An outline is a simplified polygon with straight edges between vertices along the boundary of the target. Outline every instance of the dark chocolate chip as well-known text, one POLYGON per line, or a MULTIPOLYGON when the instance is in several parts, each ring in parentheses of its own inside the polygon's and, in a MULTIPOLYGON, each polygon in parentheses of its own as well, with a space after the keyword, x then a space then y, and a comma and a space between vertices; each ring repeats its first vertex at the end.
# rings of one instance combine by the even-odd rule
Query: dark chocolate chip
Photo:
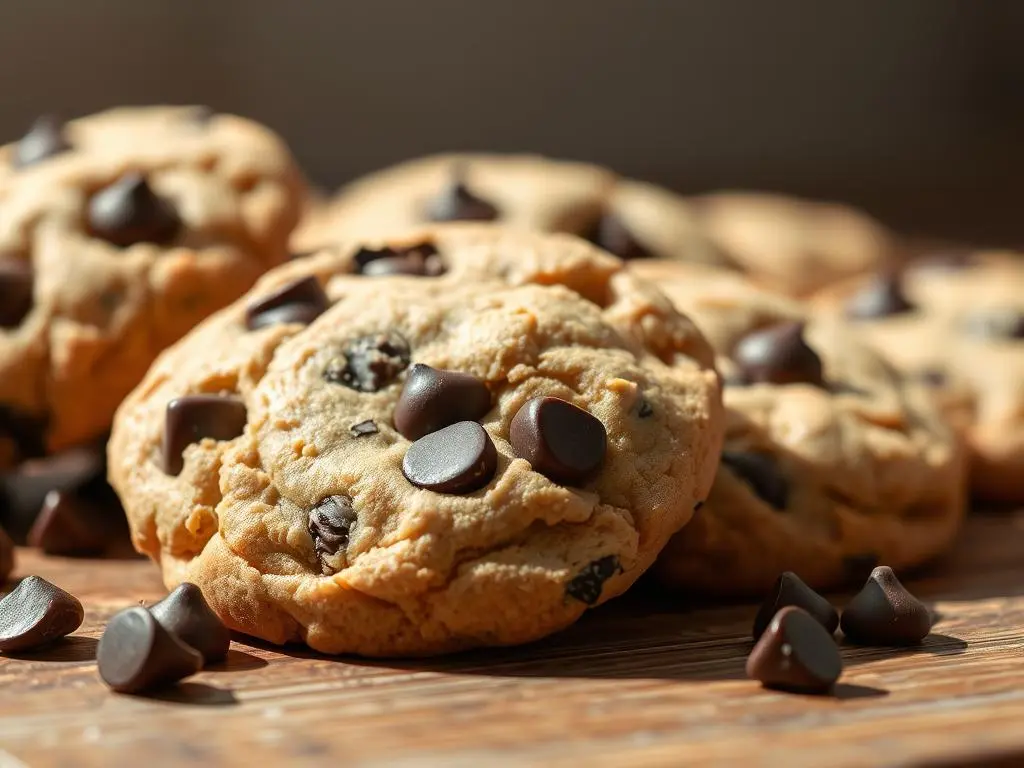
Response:
POLYGON ((403 460, 402 467, 404 475, 413 485, 440 493, 459 494, 470 493, 486 485, 492 479, 497 467, 497 453, 493 441, 480 424, 472 421, 462 421, 426 435, 415 441, 409 448, 403 460))
POLYGON ((1017 340, 1024 339, 1024 312, 1014 309, 1007 308, 1002 310, 992 310, 976 312, 966 317, 963 322, 963 329, 968 335, 991 340, 1017 340))
POLYGON ((64 122, 57 116, 52 114, 40 115, 15 147, 12 159, 13 166, 21 168, 29 166, 69 150, 71 146, 64 136, 64 122))
POLYGON ((114 542, 127 538, 127 529, 122 515, 117 514, 117 508, 98 504, 84 496, 79 489, 50 490, 46 495, 39 513, 27 535, 27 543, 42 550, 46 554, 64 556, 84 556, 103 554, 114 542))
POLYGON ((608 555, 590 563, 568 582, 565 589, 566 595, 593 607, 600 599, 604 583, 615 574, 622 571, 618 558, 613 555, 608 555))
POLYGON ((12 406, 0 402, 0 440, 7 440, 13 445, 17 460, 22 461, 43 456, 46 452, 46 420, 42 417, 31 414, 25 413, 12 406))
POLYGON ((184 464, 183 451, 189 445, 208 437, 217 440, 231 440, 243 433, 247 417, 246 408, 241 399, 231 396, 201 394, 181 397, 169 401, 166 410, 163 448, 164 470, 167 474, 176 475, 182 471, 184 464))
POLYGON ((389 248, 375 249, 361 248, 354 257, 357 273, 369 277, 375 277, 395 275, 404 275, 434 277, 441 275, 446 271, 444 264, 436 248, 432 243, 426 242, 403 248, 389 248))
POLYGON ((842 673, 842 662, 838 648, 831 634, 813 617, 797 606, 786 606, 774 616, 752 650, 746 662, 746 675, 768 687, 807 693, 824 693, 830 690, 842 673))
POLYGON ((26 262, 15 259, 0 259, 0 328, 10 329, 19 326, 33 306, 33 271, 31 265, 26 262))
POLYGON ((890 567, 880 566, 874 569, 861 591, 853 597, 842 613, 841 627, 848 641, 862 645, 901 646, 918 644, 930 633, 932 622, 931 615, 926 606, 910 593, 899 581, 890 567))
POLYGON ((315 276, 299 278, 252 302, 246 308, 246 327, 251 331, 275 324, 292 323, 307 325, 322 314, 330 305, 329 299, 315 276))
POLYGON ((350 432, 356 437, 369 436, 367 435, 377 434, 379 430, 375 422, 369 419, 353 424, 350 428, 350 432))
POLYGON ((150 607, 150 613, 163 627, 187 645, 198 651, 202 656, 206 665, 226 659, 230 643, 230 633, 218 616, 210 607, 199 587, 186 581, 174 589, 163 599, 150 607))
POLYGON ((846 314, 848 318, 856 320, 876 319, 911 312, 916 308, 905 296, 900 275, 892 271, 887 271, 878 274, 852 296, 846 304, 846 314))
POLYGON ((493 221, 499 217, 499 211, 494 205, 478 197, 470 191, 464 180, 464 169, 458 168, 453 171, 453 178, 440 193, 428 202, 425 213, 428 220, 440 222, 449 221, 493 221))
POLYGON ((169 201, 156 195, 143 174, 136 172, 129 172, 113 183, 95 193, 88 205, 88 224, 91 234, 123 248, 142 242, 165 244, 175 239, 183 223, 169 201))
POLYGON ((813 590, 794 573, 788 571, 781 574, 761 605, 754 620, 752 635, 755 641, 761 637, 773 617, 785 606, 796 606, 803 609, 820 623, 830 634, 835 632, 839 624, 839 614, 829 601, 813 590))
POLYGON ((97 649, 98 670, 103 681, 113 690, 124 693, 135 693, 172 684, 199 671, 204 663, 200 652, 185 643, 163 627, 149 611, 142 607, 132 607, 117 613, 106 626, 97 649))
POLYGON ((607 437, 605 428, 601 421, 585 410, 559 398, 544 396, 531 399, 521 407, 512 420, 510 428, 510 441, 516 455, 530 462, 534 470, 557 482, 570 485, 580 484, 599 469, 606 453, 607 437))
POLYGON ((616 256, 625 260, 653 257, 651 253, 639 243, 620 218, 606 211, 595 223, 590 231, 586 234, 585 238, 596 245, 616 256))
POLYGON ((467 373, 437 369, 423 364, 414 364, 409 370, 400 396, 394 412, 394 424, 399 433, 408 439, 415 440, 427 434, 460 421, 478 421, 491 409, 491 395, 484 382, 475 376, 467 373))
POLYGON ((784 510, 788 502, 789 484, 786 478, 781 472, 774 458, 767 454, 726 450, 722 454, 721 461, 742 480, 749 485, 758 497, 777 510, 784 510))
POLYGON ((647 418, 651 416, 654 411, 653 407, 647 399, 641 399, 638 410, 638 416, 641 418, 647 418))
POLYGON ((5 583, 7 578, 13 570, 15 563, 15 544, 4 528, 0 526, 0 588, 5 583))
POLYGON ((768 383, 780 385, 802 383, 825 387, 821 358, 805 343, 803 322, 785 322, 749 334, 741 339, 734 349, 733 358, 739 368, 740 377, 745 384, 768 383))
POLYGON ((333 556, 347 547, 352 526, 357 522, 358 516, 353 508, 351 497, 339 494, 326 497, 310 510, 308 520, 308 529, 314 543, 314 550, 320 558, 333 556))
POLYGON ((69 593, 44 579, 34 575, 23 578, 16 588, 0 600, 0 651, 7 652, 25 651, 37 648, 74 632, 84 621, 84 609, 79 600, 69 593))
POLYGON ((327 381, 340 384, 361 392, 376 392, 390 385, 409 365, 410 349, 404 338, 395 333, 379 333, 353 339, 346 345, 341 354, 328 363, 323 374, 327 381))

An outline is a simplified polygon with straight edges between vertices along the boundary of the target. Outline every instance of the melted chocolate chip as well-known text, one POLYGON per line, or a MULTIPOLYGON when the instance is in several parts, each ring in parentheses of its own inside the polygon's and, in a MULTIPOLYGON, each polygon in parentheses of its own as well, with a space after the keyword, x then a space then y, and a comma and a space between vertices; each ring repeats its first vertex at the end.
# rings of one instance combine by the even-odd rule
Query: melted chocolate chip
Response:
POLYGON ((449 221, 493 221, 499 217, 499 211, 495 206, 472 193, 464 181, 464 169, 459 168, 454 171, 452 180, 441 192, 428 203, 425 213, 428 220, 440 222, 449 221))
POLYGON ((314 543, 314 549, 319 558, 334 556, 348 545, 351 528, 357 521, 358 517, 353 507, 351 498, 345 495, 330 495, 323 499, 309 511, 308 529, 314 543))
POLYGON ((490 437, 480 424, 472 421, 462 421, 421 437, 409 447, 402 464, 403 473, 409 482, 416 486, 441 493, 464 494, 477 490, 489 483, 497 468, 497 451, 490 437))
POLYGON ((38 576, 28 576, 0 601, 0 652, 16 652, 34 649, 70 634, 80 626, 84 618, 84 610, 80 601, 69 593, 38 576))
POLYGON ((13 259, 1 259, 0 264, 0 328, 10 329, 19 326, 33 306, 33 271, 31 265, 24 261, 13 259))
POLYGON ((15 147, 12 157, 12 164, 16 167, 21 168, 32 165, 69 150, 71 146, 64 136, 64 123, 57 115, 47 114, 39 117, 15 147))
POLYGON ((881 566, 874 569, 861 591, 851 600, 842 613, 841 626, 848 641, 863 645, 901 646, 918 644, 929 634, 932 623, 931 615, 926 606, 906 589, 888 566, 881 566))
POLYGON ((839 615, 836 609, 823 597, 811 588, 794 573, 788 571, 781 574, 759 608, 753 624, 752 636, 755 641, 761 637, 771 620, 781 609, 791 605, 800 607, 819 622, 830 634, 835 632, 839 624, 839 615))
POLYGON ((653 257, 651 253, 639 243, 620 218, 609 212, 605 212, 595 223, 590 231, 584 237, 599 247, 624 260, 628 260, 653 257))
POLYGON ((330 305, 329 299, 315 276, 307 276, 295 280, 262 297, 246 306, 246 326, 250 331, 276 324, 288 323, 309 324, 326 310, 330 305))
POLYGON ((409 369, 403 388, 394 412, 394 424, 399 433, 408 439, 415 440, 429 433, 460 421, 478 421, 491 409, 491 395, 484 382, 475 376, 461 372, 436 369, 423 364, 415 364, 409 369))
POLYGON ((116 692, 134 693, 174 683, 199 671, 204 663, 201 653, 187 644, 163 627, 149 611, 142 607, 132 607, 117 613, 106 626, 97 649, 98 671, 104 682, 116 692))
POLYGON ((166 200, 156 195, 143 174, 131 171, 112 184, 94 194, 88 205, 88 226, 92 234, 122 248, 143 242, 165 244, 174 240, 183 225, 172 205, 166 200))
POLYGON ((607 437, 605 428, 601 421, 588 412, 566 401, 553 397, 536 397, 524 404, 512 419, 509 438, 516 455, 530 462, 534 470, 559 483, 574 485, 582 483, 599 469, 606 453, 607 437))
POLYGON ((568 582, 565 589, 566 595, 593 607, 600 599, 604 583, 614 575, 622 570, 618 558, 612 555, 601 558, 590 563, 568 582))
POLYGON ((219 662, 226 658, 230 644, 230 633, 218 616, 210 607, 199 587, 186 581, 174 589, 162 600, 150 607, 150 613, 164 628, 187 645, 200 652, 206 664, 219 662))
POLYGON ((750 653, 746 665, 747 676, 769 687, 808 693, 823 693, 829 691, 842 674, 842 662, 837 645, 829 632, 814 618, 799 607, 789 606, 779 611, 772 619, 750 653))
POLYGON ((442 259, 435 246, 427 241, 420 244, 398 249, 387 247, 380 249, 361 248, 355 255, 353 260, 358 274, 370 277, 401 275, 435 277, 443 274, 446 270, 442 259))
POLYGON ((360 392, 376 392, 390 385, 408 367, 410 360, 410 348, 404 338, 395 333, 380 333, 355 338, 347 344, 340 355, 329 361, 322 376, 329 382, 340 384, 360 392))
POLYGON ((733 358, 739 369, 740 380, 745 384, 768 383, 782 385, 802 383, 825 387, 821 358, 804 341, 804 322, 785 322, 749 334, 741 339, 734 349, 733 358))
POLYGON ((237 397, 217 395, 201 394, 181 397, 172 400, 167 404, 163 445, 164 471, 170 475, 177 475, 182 471, 184 464, 183 451, 187 446, 207 438, 222 441, 234 439, 244 432, 247 415, 244 403, 237 397))
POLYGON ((850 319, 859 320, 876 319, 911 312, 916 308, 905 296, 900 276, 894 272, 885 272, 877 275, 850 298, 846 305, 846 314, 850 319))
POLYGON ((350 431, 354 437, 359 437, 377 434, 379 430, 376 424, 373 420, 365 420, 354 424, 350 427, 350 431))
POLYGON ((766 454, 734 451, 723 451, 721 461, 742 480, 749 485, 758 497, 777 510, 784 510, 787 504, 789 488, 788 480, 782 475, 774 458, 766 454))
POLYGON ((1017 340, 1024 339, 1024 312, 1014 309, 1007 308, 1002 310, 992 310, 976 312, 966 317, 963 323, 963 329, 967 334, 981 338, 992 340, 1017 340))

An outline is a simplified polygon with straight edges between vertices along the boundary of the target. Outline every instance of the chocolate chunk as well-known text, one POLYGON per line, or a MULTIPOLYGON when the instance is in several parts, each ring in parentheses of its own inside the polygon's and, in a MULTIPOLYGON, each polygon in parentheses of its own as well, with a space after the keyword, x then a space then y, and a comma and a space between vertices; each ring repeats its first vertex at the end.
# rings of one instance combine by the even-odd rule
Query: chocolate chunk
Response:
POLYGON ((568 582, 565 589, 566 595, 590 606, 595 605, 600 599, 604 583, 615 574, 622 571, 618 558, 612 554, 598 559, 590 563, 568 582))
POLYGON ((136 172, 129 172, 113 183, 95 193, 88 205, 88 224, 91 234, 123 248, 142 242, 165 244, 174 240, 182 226, 182 222, 170 202, 156 195, 143 174, 136 172))
POLYGON ((749 485, 758 497, 777 510, 784 510, 788 500, 789 484, 786 478, 781 472, 774 458, 768 454, 725 450, 720 460, 742 480, 749 485))
POLYGON ((428 220, 437 222, 452 221, 493 221, 499 217, 499 211, 495 206, 473 194, 465 183, 463 168, 455 168, 451 182, 442 191, 427 204, 425 213, 428 220))
POLYGON ((234 439, 243 433, 247 418, 246 407, 240 398, 220 395, 199 394, 186 396, 170 400, 166 409, 163 449, 164 471, 170 475, 178 475, 184 467, 183 451, 189 445, 207 438, 223 441, 234 439))
POLYGON ((27 535, 27 544, 37 547, 47 554, 63 556, 85 556, 102 554, 114 542, 125 536, 127 529, 117 511, 97 504, 84 497, 76 489, 68 490, 50 490, 46 495, 39 513, 27 535))
POLYGON ((830 634, 835 632, 839 624, 839 615, 836 609, 823 597, 813 590, 794 573, 788 571, 781 574, 761 605, 754 620, 752 635, 755 641, 761 637, 773 617, 783 608, 789 606, 796 606, 803 609, 820 623, 830 634))
POLYGON ((357 522, 358 516, 353 508, 351 498, 345 495, 327 496, 309 511, 308 529, 314 543, 314 550, 320 558, 333 556, 347 547, 352 526, 357 522))
POLYGON ((199 587, 186 581, 174 589, 163 599, 150 607, 150 613, 164 628, 186 644, 198 651, 202 656, 206 665, 226 659, 230 643, 230 633, 218 616, 210 607, 199 587))
POLYGON ((973 313, 964 319, 963 326, 964 331, 970 335, 991 340, 1017 340, 1024 339, 1024 312, 1014 309, 1007 308, 1002 310, 991 310, 973 313))
POLYGON ((410 350, 406 340, 396 333, 380 333, 355 338, 347 344, 340 355, 329 362, 322 374, 328 382, 340 384, 361 392, 376 392, 391 384, 409 366, 410 350))
POLYGON ((15 259, 0 259, 0 328, 10 329, 19 326, 33 306, 33 271, 31 265, 26 262, 15 259))
POLYGON ((824 693, 830 690, 842 673, 842 662, 837 645, 829 632, 813 617, 799 607, 787 605, 774 616, 752 650, 746 662, 746 675, 768 687, 807 693, 824 693))
POLYGON ((441 275, 446 271, 444 263, 433 243, 425 242, 420 244, 398 249, 387 247, 380 249, 361 248, 354 257, 357 273, 369 277, 376 277, 394 275, 404 275, 434 277, 441 275))
POLYGON ((890 270, 877 275, 853 295, 846 304, 846 317, 855 320, 876 319, 914 311, 915 307, 904 295, 900 275, 890 270))
POLYGON ((901 584, 890 567, 880 566, 874 569, 861 591, 853 597, 842 613, 841 627, 847 639, 854 643, 862 645, 903 646, 920 643, 930 632, 932 622, 929 610, 901 584))
POLYGON ((84 617, 84 608, 77 598, 44 579, 34 575, 23 578, 16 588, 0 600, 0 651, 7 652, 25 651, 37 648, 74 632, 82 624, 84 617))
POLYGON ((740 340, 733 352, 733 358, 739 368, 740 380, 745 384, 768 383, 781 385, 803 383, 824 387, 822 362, 817 354, 804 342, 804 322, 785 322, 749 334, 740 340))
POLYGON ((52 114, 40 115, 15 147, 12 157, 12 164, 16 167, 21 168, 29 166, 69 150, 71 146, 64 136, 64 122, 57 116, 52 114))
POLYGON ((413 485, 440 493, 459 494, 470 493, 486 485, 492 479, 497 467, 497 451, 490 437, 480 424, 472 421, 462 421, 421 437, 410 446, 403 460, 402 467, 404 475, 413 485))
POLYGON ((350 432, 356 437, 369 436, 367 435, 377 434, 379 430, 375 422, 369 419, 353 424, 350 428, 350 432))
POLYGON ((142 607, 132 607, 118 613, 110 620, 100 640, 97 650, 98 671, 103 681, 114 690, 123 693, 136 693, 174 683, 199 671, 204 663, 200 652, 185 643, 163 627, 149 611, 142 607))
POLYGON ((423 364, 415 364, 409 369, 403 389, 394 412, 394 424, 399 433, 408 439, 415 440, 427 434, 460 421, 478 421, 491 409, 491 395, 484 382, 475 376, 467 373, 436 369, 423 364))
POLYGON ((590 413, 566 401, 553 397, 535 397, 521 407, 512 420, 510 428, 510 441, 516 455, 530 462, 534 470, 557 482, 569 485, 581 484, 601 467, 606 451, 607 439, 604 424, 590 413))
POLYGON ((292 323, 307 325, 322 314, 331 304, 315 275, 299 278, 256 300, 246 307, 246 327, 251 331, 275 324, 292 323))
POLYGON ((638 242, 619 217, 609 212, 605 212, 595 223, 591 231, 585 235, 585 239, 616 256, 625 260, 653 257, 651 253, 638 242))
POLYGON ((641 399, 638 409, 638 416, 641 418, 648 418, 653 414, 654 410, 649 401, 645 399, 641 399))

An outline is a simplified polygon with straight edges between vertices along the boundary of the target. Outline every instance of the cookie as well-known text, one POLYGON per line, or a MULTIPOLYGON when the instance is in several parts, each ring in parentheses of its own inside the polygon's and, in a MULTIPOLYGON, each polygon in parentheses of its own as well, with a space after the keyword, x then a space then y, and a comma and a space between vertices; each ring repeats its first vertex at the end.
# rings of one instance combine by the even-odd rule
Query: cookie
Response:
POLYGON ((920 383, 899 374, 877 354, 864 346, 844 323, 809 317, 805 305, 751 286, 737 275, 655 262, 635 262, 631 269, 654 280, 703 329, 717 352, 723 378, 727 422, 722 462, 709 497, 692 522, 673 538, 660 557, 654 571, 661 583, 703 595, 756 596, 769 590, 781 571, 793 571, 815 589, 828 589, 854 582, 879 562, 902 570, 929 560, 950 546, 963 513, 963 453, 955 434, 920 383))
POLYGON ((942 408, 963 431, 970 453, 970 481, 973 494, 984 501, 1024 502, 1024 389, 1020 388, 1024 375, 1024 256, 1004 253, 972 253, 964 251, 937 254, 912 261, 902 273, 881 273, 845 283, 818 294, 815 304, 824 314, 846 317, 860 335, 904 373, 928 385, 942 408))
POLYGON ((723 416, 710 347, 693 325, 660 294, 622 270, 621 263, 574 237, 519 232, 486 225, 446 224, 387 241, 341 245, 273 271, 242 300, 214 316, 165 353, 119 411, 109 448, 111 480, 124 502, 137 548, 160 563, 167 585, 194 582, 229 627, 277 643, 303 641, 319 651, 377 656, 435 654, 464 648, 529 642, 568 625, 584 611, 623 592, 649 566, 672 533, 685 524, 710 487, 718 457, 723 416), (419 272, 366 273, 367 256, 433 265, 419 272))
POLYGON ((0 466, 85 442, 107 433, 118 402, 137 384, 156 355, 206 316, 242 295, 265 271, 287 259, 287 240, 300 212, 302 180, 284 144, 266 129, 243 119, 198 108, 124 108, 65 123, 43 121, 18 142, 0 148, 0 466))

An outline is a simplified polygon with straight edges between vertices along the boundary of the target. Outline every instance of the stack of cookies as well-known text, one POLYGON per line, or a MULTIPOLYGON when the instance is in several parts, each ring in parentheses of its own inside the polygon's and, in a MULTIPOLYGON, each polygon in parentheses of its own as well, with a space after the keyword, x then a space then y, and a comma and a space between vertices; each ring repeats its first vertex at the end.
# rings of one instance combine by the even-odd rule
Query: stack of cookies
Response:
MULTIPOLYGON (((0 453, 13 479, 36 464, 108 439, 109 478, 124 507, 134 546, 159 564, 168 587, 194 583, 227 627, 277 643, 301 641, 322 652, 382 656, 431 654, 532 641, 569 625, 590 608, 625 592, 648 570, 663 586, 707 596, 761 596, 788 570, 817 590, 861 582, 878 564, 905 571, 942 554, 954 540, 969 497, 1024 502, 1021 367, 1024 363, 1024 264, 1010 255, 968 253, 910 260, 895 237, 865 215, 841 206, 734 192, 689 198, 588 165, 529 156, 443 155, 410 162, 354 182, 327 202, 311 203, 286 149, 267 131, 240 119, 193 109, 118 111, 62 125, 44 121, 16 145, 0 150, 0 288, 4 295, 0 341, 0 453)), ((64 531, 84 514, 66 503, 50 528, 64 531)))

